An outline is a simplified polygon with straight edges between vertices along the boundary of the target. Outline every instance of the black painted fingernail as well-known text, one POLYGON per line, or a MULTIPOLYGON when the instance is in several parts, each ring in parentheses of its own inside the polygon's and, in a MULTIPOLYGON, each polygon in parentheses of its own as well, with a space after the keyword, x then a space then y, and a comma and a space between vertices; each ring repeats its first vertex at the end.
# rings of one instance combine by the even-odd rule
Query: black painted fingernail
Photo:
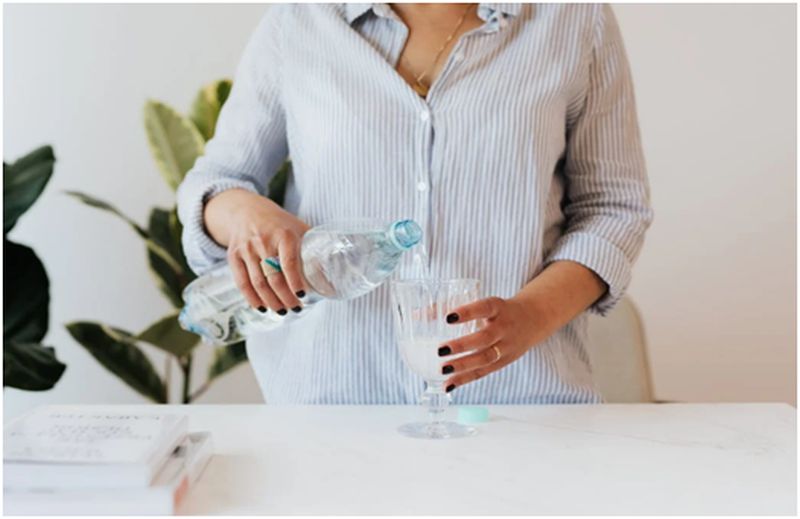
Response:
POLYGON ((304 290, 300 290, 296 292, 296 296, 299 298, 301 298, 305 297, 306 294, 304 290))
POLYGON ((451 313, 446 316, 446 322, 451 324, 456 322, 460 319, 457 313, 451 313))
POLYGON ((438 349, 438 354, 440 357, 449 355, 453 352, 449 346, 443 346, 438 349))
POLYGON ((445 375, 449 374, 454 372, 454 367, 451 365, 447 365, 442 368, 442 374, 445 375))
POLYGON ((456 386, 453 384, 451 384, 446 387, 446 392, 448 393, 452 391, 456 386))
POLYGON ((257 309, 258 311, 262 313, 266 313, 267 310, 268 309, 263 306, 259 306, 257 309))
POLYGON ((284 308, 282 308, 278 310, 277 313, 282 316, 287 314, 287 310, 284 308))
POLYGON ((302 309, 302 307, 301 306, 297 306, 293 308, 292 307, 292 311, 296 313, 299 313, 302 309))

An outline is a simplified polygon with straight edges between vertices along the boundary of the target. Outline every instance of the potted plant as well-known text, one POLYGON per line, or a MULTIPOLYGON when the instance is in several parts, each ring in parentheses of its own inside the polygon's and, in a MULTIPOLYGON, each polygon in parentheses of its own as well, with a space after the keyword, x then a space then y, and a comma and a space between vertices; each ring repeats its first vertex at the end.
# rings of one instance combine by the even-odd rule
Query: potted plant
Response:
POLYGON ((4 306, 4 344, 3 349, 4 371, 4 387, 12 387, 25 390, 40 391, 52 388, 61 377, 66 367, 56 356, 54 348, 41 343, 48 331, 49 313, 49 280, 43 264, 31 248, 8 239, 8 235, 19 219, 41 195, 52 174, 55 161, 53 150, 50 146, 42 146, 11 164, 3 163, 4 197, 4 229, 3 238, 4 284, 3 292, 4 306))
MULTIPOLYGON (((183 305, 182 290, 196 277, 188 266, 181 243, 182 228, 175 208, 152 208, 147 226, 140 225, 106 202, 84 193, 72 191, 68 193, 87 205, 108 212, 125 221, 144 242, 149 266, 160 290, 173 307, 174 311, 136 333, 93 321, 76 321, 66 325, 70 334, 106 368, 139 393, 157 403, 168 403, 171 363, 176 362, 182 373, 181 403, 191 403, 204 393, 215 379, 247 359, 243 342, 215 350, 203 383, 192 391, 191 376, 196 349, 200 344, 198 336, 185 331, 179 325, 177 317, 183 305), (142 343, 161 350, 168 355, 163 375, 159 374, 142 349, 142 343)), ((205 143, 213 137, 217 119, 231 89, 231 80, 218 80, 202 88, 196 97, 187 116, 161 102, 152 100, 146 102, 144 109, 144 123, 149 145, 158 168, 167 184, 174 190, 204 151, 205 143)), ((291 164, 286 161, 269 186, 269 197, 281 204, 291 164)))

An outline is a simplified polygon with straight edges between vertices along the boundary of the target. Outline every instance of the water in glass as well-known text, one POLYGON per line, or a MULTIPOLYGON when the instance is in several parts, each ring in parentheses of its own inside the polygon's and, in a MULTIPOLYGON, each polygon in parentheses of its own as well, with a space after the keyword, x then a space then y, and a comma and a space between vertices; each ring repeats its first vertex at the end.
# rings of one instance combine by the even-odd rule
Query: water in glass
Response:
POLYGON ((450 422, 444 421, 443 417, 449 398, 442 383, 449 377, 441 373, 442 365, 458 356, 442 357, 438 356, 438 349, 452 339, 475 332, 478 328, 475 321, 457 324, 446 323, 446 316, 458 307, 477 300, 479 296, 479 281, 475 279, 463 279, 441 280, 428 277, 423 279, 410 279, 393 281, 391 285, 392 305, 400 351, 408 367, 423 378, 426 388, 421 401, 428 409, 430 420, 426 423, 407 424, 399 429, 406 435, 419 438, 449 438, 466 436, 475 433, 473 428, 450 422))

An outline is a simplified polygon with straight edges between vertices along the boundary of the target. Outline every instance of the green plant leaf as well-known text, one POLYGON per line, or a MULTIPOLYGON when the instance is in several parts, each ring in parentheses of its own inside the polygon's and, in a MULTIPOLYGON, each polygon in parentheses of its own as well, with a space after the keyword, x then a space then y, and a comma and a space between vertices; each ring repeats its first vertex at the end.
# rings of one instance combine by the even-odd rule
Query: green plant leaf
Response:
POLYGON ((206 141, 213 137, 217 120, 221 109, 229 94, 232 85, 231 81, 227 79, 222 79, 211 83, 200 89, 192 105, 190 112, 190 118, 206 141))
POLYGON ((147 342, 172 355, 178 357, 183 357, 192 352, 199 342, 199 337, 192 333, 186 331, 181 328, 178 319, 179 313, 176 312, 165 317, 156 322, 139 334, 136 339, 147 342))
POLYGON ((185 278, 160 256, 148 249, 147 254, 148 265, 159 289, 165 296, 173 307, 177 309, 181 308, 183 305, 181 285, 183 287, 185 278))
POLYGON ((283 206, 288 179, 292 169, 291 161, 287 160, 281 166, 276 174, 271 180, 268 186, 268 197, 280 206, 283 206))
POLYGON ((43 339, 48 329, 49 307, 49 281, 44 267, 35 252, 29 247, 6 240, 3 241, 4 273, 3 300, 4 341, 15 341, 21 343, 37 343, 43 339))
POLYGON ((139 236, 144 240, 149 251, 161 258, 166 266, 179 274, 182 269, 181 265, 162 247, 153 239, 148 231, 143 228, 133 220, 108 203, 91 196, 84 193, 73 191, 66 191, 66 194, 74 197, 86 204, 92 207, 107 211, 117 216, 130 225, 139 236))
POLYGON ((217 98, 221 108, 227 100, 232 89, 232 81, 228 79, 224 79, 217 82, 217 98))
POLYGON ((80 344, 107 369, 140 394, 158 403, 167 403, 166 387, 148 358, 135 344, 136 337, 126 331, 110 327, 100 323, 83 321, 68 323, 66 327, 70 334, 80 344))
POLYGON ((151 100, 146 102, 144 109, 144 116, 145 128, 149 145, 155 161, 165 180, 173 189, 177 188, 185 175, 194 164, 197 158, 203 154, 204 148, 204 138, 192 121, 184 117, 166 104, 151 100))
POLYGON ((174 208, 169 215, 169 221, 170 237, 172 244, 171 250, 175 250, 176 258, 180 263, 184 271, 188 277, 187 284, 197 277, 191 269, 186 258, 183 248, 182 239, 183 227, 177 215, 177 208, 174 208))
POLYGON ((152 240, 168 252, 170 256, 178 262, 182 255, 180 248, 180 244, 175 242, 173 238, 171 223, 171 215, 173 211, 156 207, 151 210, 148 222, 148 231, 152 240))
POLYGON ((209 381, 223 374, 243 362, 247 361, 247 356, 244 342, 239 342, 228 346, 219 348, 214 351, 214 358, 209 368, 208 375, 209 381))
POLYGON ((148 250, 148 262, 151 270, 155 277, 160 289, 170 301, 175 308, 183 307, 182 292, 185 287, 195 276, 186 263, 180 240, 181 229, 175 212, 159 208, 155 208, 151 211, 148 226, 148 231, 153 241, 165 250, 172 257, 173 263, 167 263, 158 255, 148 250))
POLYGON ((190 268, 187 261, 183 250, 181 238, 183 229, 178 217, 176 208, 169 210, 158 208, 154 208, 151 212, 148 226, 148 230, 153 240, 160 246, 169 253, 169 254, 181 268, 187 279, 184 282, 184 286, 196 277, 190 268))
POLYGON ((42 146, 11 164, 3 163, 4 199, 4 235, 12 229, 21 215, 30 207, 41 194, 52 175, 55 159, 52 147, 48 146, 42 146))
POLYGON ((132 219, 120 211, 110 204, 93 196, 77 191, 65 191, 66 194, 75 198, 89 206, 109 212, 120 218, 132 227, 135 232, 142 238, 146 240, 150 240, 150 236, 148 232, 132 219))
POLYGON ((18 342, 6 340, 3 345, 4 375, 3 385, 29 391, 41 391, 51 389, 60 378, 67 367, 56 358, 54 348, 35 343, 18 342))
POLYGON ((4 197, 4 228, 3 255, 4 285, 3 289, 4 339, 3 349, 4 369, 4 386, 34 391, 40 391, 52 388, 62 375, 66 366, 56 358, 54 348, 38 344, 47 333, 49 316, 49 280, 43 264, 33 250, 29 247, 6 240, 6 235, 14 226, 20 217, 39 197, 52 175, 55 159, 52 148, 48 146, 42 146, 12 164, 3 163, 4 197))

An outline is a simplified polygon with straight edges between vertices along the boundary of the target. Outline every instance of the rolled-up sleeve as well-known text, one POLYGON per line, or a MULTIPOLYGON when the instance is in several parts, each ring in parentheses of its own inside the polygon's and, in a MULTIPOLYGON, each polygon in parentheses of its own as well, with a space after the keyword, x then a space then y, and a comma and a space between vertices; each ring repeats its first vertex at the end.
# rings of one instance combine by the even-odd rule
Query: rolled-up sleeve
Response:
POLYGON ((608 292, 589 309, 604 316, 623 295, 631 279, 631 269, 643 245, 644 235, 652 220, 653 214, 649 200, 649 188, 640 138, 631 76, 619 28, 609 5, 598 6, 588 72, 589 79, 582 110, 568 131, 564 169, 566 185, 563 209, 566 222, 564 232, 546 258, 545 263, 567 260, 579 263, 594 271, 608 286, 608 292))
POLYGON ((269 182, 288 155, 284 115, 280 96, 281 53, 280 48, 281 10, 279 6, 270 8, 255 30, 246 47, 237 69, 231 92, 220 113, 213 138, 207 143, 204 155, 198 159, 179 187, 177 195, 178 213, 183 226, 182 242, 189 266, 197 273, 202 273, 224 260, 227 251, 209 236, 204 226, 203 211, 205 203, 214 196, 228 189, 239 188, 261 194, 265 193, 269 182))

